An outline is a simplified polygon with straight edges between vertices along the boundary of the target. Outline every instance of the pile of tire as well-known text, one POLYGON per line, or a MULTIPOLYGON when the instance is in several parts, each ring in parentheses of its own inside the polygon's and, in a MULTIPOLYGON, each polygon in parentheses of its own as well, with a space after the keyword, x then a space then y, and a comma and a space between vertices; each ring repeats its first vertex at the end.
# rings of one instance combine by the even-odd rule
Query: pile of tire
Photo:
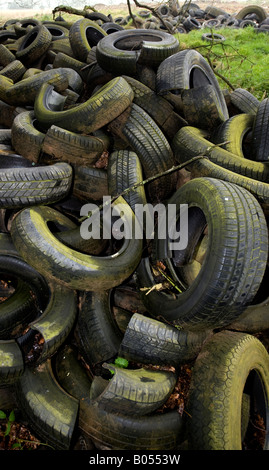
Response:
POLYGON ((1 295, 4 300, 0 305, 0 408, 15 406, 40 439, 58 450, 72 449, 80 433, 89 448, 120 450, 176 450, 187 441, 188 449, 211 450, 246 449, 245 441, 258 420, 262 436, 258 445, 268 450, 269 359, 263 336, 268 330, 268 275, 269 129, 268 125, 269 99, 258 100, 246 90, 239 88, 231 92, 221 90, 213 72, 201 54, 193 49, 181 50, 178 40, 167 32, 146 29, 105 32, 93 19, 81 18, 66 28, 30 20, 0 32, 0 141, 0 249, 1 295), (188 212, 187 242, 182 250, 173 248, 170 227, 166 226, 165 237, 159 238, 157 229, 165 220, 156 220, 155 235, 118 239, 115 231, 110 238, 81 237, 81 225, 87 218, 87 204, 101 204, 105 197, 111 197, 115 208, 119 203, 132 228, 136 218, 136 205, 174 205, 177 228, 181 229, 182 205, 188 212), (182 409, 166 406, 186 365, 191 367, 190 388, 182 409))
POLYGON ((132 19, 129 14, 127 17, 118 17, 114 19, 115 23, 121 26, 127 26, 131 19, 143 28, 158 29, 167 30, 171 33, 188 33, 193 30, 197 30, 205 28, 216 29, 225 27, 238 28, 244 28, 248 26, 254 27, 256 32, 268 32, 269 18, 267 11, 262 6, 254 5, 249 5, 241 9, 237 13, 231 14, 221 8, 215 6, 209 5, 202 9, 198 4, 188 2, 180 7, 176 2, 172 2, 171 7, 169 4, 162 4, 157 7, 155 11, 151 12, 146 10, 141 10, 134 14, 132 19))

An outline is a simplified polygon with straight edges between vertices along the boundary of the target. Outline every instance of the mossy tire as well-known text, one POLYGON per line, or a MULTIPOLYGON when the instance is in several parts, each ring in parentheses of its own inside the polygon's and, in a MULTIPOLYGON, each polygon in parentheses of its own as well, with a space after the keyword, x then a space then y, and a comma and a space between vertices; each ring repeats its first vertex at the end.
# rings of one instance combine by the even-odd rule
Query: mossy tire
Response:
MULTIPOLYGON (((266 262, 268 254, 268 232, 264 215, 261 207, 254 196, 244 189, 234 184, 225 182, 212 178, 198 178, 185 183, 169 200, 169 204, 185 204, 189 205, 188 214, 188 241, 186 250, 173 250, 169 248, 170 244, 169 237, 165 240, 157 237, 157 231, 155 232, 156 248, 153 261, 160 260, 169 268, 171 276, 180 289, 181 293, 175 291, 174 296, 165 292, 153 290, 147 295, 141 290, 143 301, 148 310, 155 318, 169 323, 175 326, 186 326, 191 330, 215 328, 227 325, 241 314, 246 304, 252 300, 258 290, 266 268, 266 262), (194 236, 202 235, 205 226, 205 221, 208 225, 209 235, 206 249, 203 253, 201 267, 191 281, 186 281, 186 270, 191 268, 195 260, 192 256, 197 248, 194 236), (256 256, 257 245, 261 255, 256 256), (246 240, 248 240, 249 248, 246 250, 246 240), (227 252, 227 242, 230 246, 227 252)), ((152 287, 155 283, 154 277, 152 273, 149 258, 143 258, 137 270, 137 279, 139 288, 152 287)))
POLYGON ((255 413, 263 420, 264 428, 261 432, 263 450, 269 449, 268 427, 269 373, 269 358, 268 353, 262 343, 254 336, 244 333, 234 332, 226 330, 215 334, 204 346, 195 363, 192 374, 189 399, 187 409, 191 416, 187 423, 188 429, 188 440, 190 448, 194 450, 242 450, 245 431, 248 425, 247 433, 253 425, 255 413), (243 409, 244 402, 251 402, 247 413, 243 409), (247 425, 242 426, 243 420, 247 420, 247 425))

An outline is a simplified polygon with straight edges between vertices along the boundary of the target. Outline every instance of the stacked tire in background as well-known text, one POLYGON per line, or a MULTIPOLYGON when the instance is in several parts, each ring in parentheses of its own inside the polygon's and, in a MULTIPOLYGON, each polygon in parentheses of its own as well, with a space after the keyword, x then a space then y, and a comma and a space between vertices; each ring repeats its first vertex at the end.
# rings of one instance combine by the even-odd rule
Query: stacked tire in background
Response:
POLYGON ((178 41, 165 31, 149 29, 109 29, 107 19, 83 18, 71 23, 14 22, 1 31, 0 111, 1 139, 0 172, 0 258, 1 262, 0 349, 1 408, 16 407, 38 436, 56 449, 72 449, 80 433, 90 449, 178 450, 186 441, 189 449, 222 450, 257 448, 268 449, 269 364, 267 347, 268 317, 268 244, 269 160, 268 97, 261 102, 246 90, 223 91, 205 59, 195 50, 181 50, 178 41), (80 208, 89 203, 102 204, 104 196, 112 196, 115 208, 124 208, 125 222, 134 228, 136 204, 173 204, 176 209, 176 230, 181 230, 182 204, 188 212, 188 231, 186 244, 181 250, 174 248, 171 228, 166 226, 166 236, 159 239, 157 227, 167 221, 158 218, 154 238, 146 235, 119 240, 113 231, 111 239, 104 237, 106 219, 102 220, 100 239, 81 237, 80 227, 88 213, 80 208), (179 389, 185 367, 191 371, 187 396, 171 405, 171 399, 179 389), (253 444, 254 429, 261 431, 253 444), (183 165, 184 169, 174 171, 175 165, 183 165), (141 181, 151 178, 144 186, 141 181))

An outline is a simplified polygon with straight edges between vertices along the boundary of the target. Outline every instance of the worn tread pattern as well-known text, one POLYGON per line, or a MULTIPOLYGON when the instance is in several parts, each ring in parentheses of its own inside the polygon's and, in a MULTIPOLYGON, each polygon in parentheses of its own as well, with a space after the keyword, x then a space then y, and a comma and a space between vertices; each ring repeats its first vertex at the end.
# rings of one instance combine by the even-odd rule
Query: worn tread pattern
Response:
POLYGON ((259 103, 260 103, 258 99, 251 93, 249 91, 242 88, 237 88, 231 92, 230 95, 231 102, 241 113, 245 113, 255 115, 258 109, 259 103))
MULTIPOLYGON (((141 166, 140 161, 136 153, 128 150, 119 150, 111 153, 109 157, 108 168, 108 188, 109 194, 113 197, 119 195, 125 190, 143 181, 142 167, 141 166)), ((126 201, 135 212, 135 204, 141 204, 145 205, 147 201, 144 188, 145 187, 141 186, 133 190, 123 196, 126 201)))
MULTIPOLYGON (((173 153, 169 144, 163 133, 152 118, 141 108, 133 102, 127 114, 124 124, 119 123, 120 129, 116 118, 109 127, 125 139, 139 158, 146 177, 147 178, 170 169, 174 163, 173 153)), ((173 173, 170 175, 164 176, 150 183, 146 187, 150 193, 150 197, 161 200, 171 194, 175 188, 176 180, 173 173)))
POLYGON ((97 201, 101 201, 104 196, 108 195, 108 185, 107 170, 102 168, 98 168, 87 166, 74 166, 74 174, 73 191, 73 195, 80 200, 89 202, 90 200, 97 201))
POLYGON ((83 135, 69 131, 54 125, 52 125, 46 133, 42 142, 42 161, 47 161, 51 163, 51 161, 59 160, 78 165, 85 163, 90 164, 94 164, 101 155, 103 151, 107 149, 109 145, 109 137, 104 134, 96 132, 96 135, 83 135))
POLYGON ((92 404, 85 409, 84 414, 88 418, 86 422, 82 423, 82 430, 92 438, 97 448, 102 449, 104 445, 114 450, 164 450, 174 450, 176 445, 184 441, 185 431, 184 420, 177 411, 168 412, 163 414, 159 413, 138 417, 130 415, 124 415, 104 410, 97 406, 92 404))
POLYGON ((110 306, 110 294, 109 290, 104 292, 86 292, 81 294, 80 303, 80 307, 76 329, 80 344, 81 353, 85 359, 90 365, 94 371, 101 370, 102 363, 112 361, 117 355, 122 337, 122 335, 112 314, 110 306))
POLYGON ((18 81, 23 75, 26 71, 26 69, 22 62, 18 60, 15 60, 5 66, 0 72, 0 75, 5 76, 11 79, 14 83, 18 81))
POLYGON ((16 395, 19 406, 30 425, 42 438, 57 450, 69 450, 75 426, 78 410, 78 401, 69 395, 60 387, 56 381, 52 371, 50 361, 48 361, 34 369, 26 367, 23 374, 16 383, 16 395))
POLYGON ((47 29, 45 25, 40 24, 32 28, 24 37, 18 48, 16 54, 16 58, 24 63, 28 66, 31 64, 44 54, 48 49, 50 45, 52 40, 52 36, 48 29, 47 29))
POLYGON ((58 164, 41 167, 25 168, 15 168, 0 170, 0 207, 5 208, 15 208, 23 207, 35 204, 50 203, 57 201, 68 195, 71 187, 72 179, 72 167, 66 163, 56 163, 58 164))
POLYGON ((246 189, 257 198, 260 203, 269 204, 269 184, 267 183, 255 180, 226 169, 220 166, 215 164, 209 160, 204 159, 202 160, 198 160, 189 165, 188 168, 191 172, 193 177, 211 177, 232 183, 236 184, 246 189))
POLYGON ((140 314, 134 313, 129 322, 120 346, 119 352, 119 356, 138 363, 162 365, 168 365, 176 367, 188 362, 194 360, 201 348, 204 341, 208 334, 203 332, 202 334, 184 331, 180 331, 176 328, 140 314))
MULTIPOLYGON (((169 199, 169 203, 175 203, 188 204, 196 202, 205 214, 211 233, 208 250, 200 271, 194 282, 185 290, 174 298, 161 292, 152 291, 147 295, 141 293, 144 302, 149 311, 155 318, 166 321, 176 326, 187 326, 191 330, 225 326, 238 317, 248 303, 251 302, 258 290, 265 271, 268 254, 268 230, 262 209, 256 198, 246 190, 234 184, 218 180, 213 178, 201 177, 192 180, 185 184, 169 199), (216 249, 212 246, 217 244, 216 249), (203 283, 199 282, 202 277, 203 283), (199 193, 199 204, 197 199, 199 193)), ((137 271, 138 275, 138 282, 140 287, 151 287, 155 282, 150 270, 149 259, 145 258, 141 262, 137 271)), ((162 253, 162 259, 169 264, 171 255, 168 247, 167 240, 156 239, 157 252, 162 253)))
MULTIPOLYGON (((205 450, 242 450, 241 433, 241 402, 244 388, 248 375, 255 370, 262 383, 262 392, 265 403, 268 403, 269 393, 269 356, 263 344, 254 336, 244 333, 234 332, 226 330, 215 334, 204 346, 194 365, 191 381, 188 404, 186 409, 192 418, 187 421, 188 431, 188 438, 190 449, 205 450)), ((265 449, 268 449, 268 437, 265 436, 265 449)), ((265 420, 266 431, 268 432, 268 420, 265 420)))
POLYGON ((265 98, 259 105, 258 107, 253 126, 253 132, 252 143, 255 159, 257 161, 262 161, 269 162, 269 99, 265 98))

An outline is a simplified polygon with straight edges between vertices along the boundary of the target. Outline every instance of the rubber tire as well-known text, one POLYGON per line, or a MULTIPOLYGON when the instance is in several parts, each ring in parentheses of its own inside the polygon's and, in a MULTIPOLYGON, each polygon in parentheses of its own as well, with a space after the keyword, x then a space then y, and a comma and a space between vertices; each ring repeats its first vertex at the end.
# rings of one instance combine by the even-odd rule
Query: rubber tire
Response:
POLYGON ((258 201, 262 204, 269 204, 269 187, 268 183, 261 182, 238 174, 230 170, 228 170, 214 163, 207 159, 203 159, 194 162, 186 168, 191 172, 191 178, 202 177, 210 177, 229 182, 237 185, 247 190, 256 197, 258 201))
MULTIPOLYGON (((142 168, 138 157, 135 152, 124 150, 119 150, 111 153, 109 157, 107 173, 108 171, 108 191, 111 196, 114 197, 120 194, 125 190, 143 181, 143 177, 142 168)), ((142 185, 122 196, 123 197, 135 213, 135 205, 140 204, 145 205, 147 201, 144 188, 142 185)))
MULTIPOLYGON (((200 207, 198 213, 192 209, 193 216, 188 220, 191 229, 191 221, 197 219, 201 209, 205 218, 199 225, 202 229, 206 220, 209 231, 208 247, 199 273, 191 284, 183 287, 183 292, 173 296, 160 291, 153 290, 147 295, 141 290, 141 297, 149 313, 158 320, 167 322, 174 326, 186 327, 191 331, 223 327, 235 320, 257 293, 265 271, 268 247, 268 230, 263 212, 255 197, 239 186, 211 178, 202 177, 187 182, 169 199, 168 203, 175 204, 188 204, 192 207, 200 207), (256 259, 256 246, 259 246, 260 253, 256 259), (226 248, 227 242, 229 246, 229 257, 226 248), (230 239, 235 240, 232 249, 230 239), (246 249, 246 242, 250 248, 246 249), (250 227, 249 220, 253 222, 250 227)), ((175 267, 172 261, 172 254, 165 239, 158 239, 155 232, 156 239, 155 260, 162 260, 169 268, 174 282, 180 281, 181 271, 175 271, 175 267)), ((149 258, 143 258, 137 270, 137 277, 138 287, 152 287, 155 283, 150 267, 149 258)), ((188 243, 187 252, 192 248, 192 244, 188 243)))
MULTIPOLYGON (((100 257, 83 254, 69 248, 56 239, 56 237, 47 229, 47 222, 57 222, 60 216, 59 212, 47 207, 41 206, 25 209, 17 214, 12 224, 11 231, 13 241, 16 247, 26 261, 26 258, 31 266, 35 266, 47 277, 51 280, 57 281, 68 288, 79 290, 83 284, 84 291, 109 289, 118 285, 131 275, 139 263, 142 251, 142 240, 129 239, 125 239, 122 246, 117 253, 104 257, 100 257), (54 254, 52 258, 52 251, 54 254)), ((121 197, 116 201, 125 205, 124 210, 131 223, 134 221, 134 215, 129 207, 121 197)))
POLYGON ((235 18, 238 19, 242 19, 242 20, 248 15, 252 13, 254 13, 257 17, 259 22, 265 21, 264 20, 267 18, 267 14, 264 8, 257 5, 250 5, 243 8, 236 14, 235 18))
MULTIPOLYGON (((90 437, 93 441, 97 449, 102 449, 105 447, 114 450, 156 450, 165 448, 166 450, 173 449, 185 438, 185 419, 176 411, 172 411, 164 414, 159 413, 143 417, 126 416, 121 414, 113 414, 98 407, 92 400, 97 393, 93 394, 93 385, 92 378, 87 370, 78 360, 78 352, 68 344, 64 349, 57 354, 56 361, 56 373, 57 379, 62 387, 71 395, 80 400, 78 426, 84 434, 90 437)), ((94 379, 102 379, 95 375, 94 379)))
POLYGON ((18 405, 27 421, 31 427, 42 439, 56 450, 67 450, 70 448, 77 418, 79 403, 75 398, 65 392, 56 381, 52 368, 50 360, 35 368, 31 368, 27 367, 22 375, 16 384, 16 394, 18 405))
POLYGON ((83 202, 96 201, 98 202, 102 200, 103 197, 108 195, 108 185, 107 172, 105 169, 92 167, 88 166, 74 166, 74 179, 73 183, 72 194, 78 199, 83 202))
POLYGON ((252 146, 254 155, 256 161, 269 162, 269 99, 265 98, 259 105, 255 118, 253 126, 252 142, 252 146))
POLYGON ((96 55, 97 62, 103 69, 115 74, 131 74, 136 72, 137 63, 147 64, 154 67, 159 65, 165 58, 178 51, 179 47, 178 40, 166 32, 144 29, 138 29, 136 30, 125 30, 116 32, 108 35, 97 44, 96 55))
POLYGON ((21 208, 27 206, 31 206, 35 204, 42 204, 55 202, 62 199, 67 196, 70 190, 72 181, 72 167, 66 163, 58 163, 54 165, 48 165, 43 167, 21 168, 14 168, 0 170, 0 206, 3 208, 21 208))
POLYGON ((121 77, 117 77, 106 84, 86 101, 72 108, 55 112, 49 105, 49 100, 53 90, 53 86, 46 84, 42 86, 35 100, 34 109, 36 117, 41 124, 47 128, 52 125, 56 125, 72 132, 76 132, 89 134, 111 122, 115 118, 121 114, 131 104, 133 97, 133 92, 125 80, 121 77))
POLYGON ((193 49, 188 49, 179 52, 164 60, 163 61, 158 68, 156 80, 156 90, 158 94, 166 94, 170 91, 171 93, 180 94, 184 90, 210 84, 215 88, 220 108, 224 116, 224 119, 228 119, 229 115, 226 103, 219 85, 213 71, 203 56, 197 51, 193 49))
POLYGON ((28 66, 38 60, 49 48, 52 40, 52 36, 48 29, 43 25, 38 25, 33 28, 24 36, 22 41, 20 44, 16 53, 16 58, 21 61, 28 66))
POLYGON ((254 115, 252 114, 240 113, 240 114, 233 116, 227 120, 217 128, 211 137, 212 141, 216 144, 222 144, 221 147, 230 152, 244 159, 243 146, 243 140, 245 136, 248 132, 252 130, 254 121, 254 115))
POLYGON ((204 40, 208 42, 212 42, 216 43, 223 42, 226 40, 225 36, 224 36, 220 34, 215 33, 211 32, 213 33, 204 33, 202 36, 202 40, 204 40))
POLYGON ((205 9, 206 17, 216 18, 217 16, 222 15, 227 15, 226 11, 220 8, 214 6, 208 5, 205 9))
POLYGON ((229 331, 223 331, 215 334, 204 346, 195 363, 192 374, 188 406, 187 410, 193 418, 188 420, 188 441, 191 450, 242 450, 241 433, 241 422, 243 418, 241 410, 241 404, 244 393, 250 394, 253 412, 259 410, 265 420, 265 428, 266 432, 264 450, 268 449, 269 445, 268 438, 268 419, 264 413, 268 405, 269 393, 269 358, 268 353, 263 345, 256 337, 247 334, 229 331), (255 394, 255 378, 257 390, 255 394))
MULTIPOLYGON (((150 177, 169 169, 174 165, 174 159, 170 145, 162 132, 153 119, 140 107, 133 103, 131 107, 118 119, 113 120, 109 125, 109 129, 128 143, 134 152, 138 155, 146 178, 150 177)), ((146 190, 149 194, 150 199, 155 200, 161 200, 171 194, 174 189, 176 184, 174 174, 158 178, 158 179, 148 184, 146 190)))
POLYGON ((201 28, 201 26, 197 19, 189 16, 185 20, 184 19, 182 24, 186 31, 189 32, 192 30, 196 30, 201 28))
POLYGON ((203 129, 210 130, 214 129, 226 121, 226 117, 223 113, 222 107, 220 105, 215 87, 212 85, 206 85, 182 91, 181 95, 184 118, 190 126, 194 126, 203 129))
POLYGON ((113 316, 111 309, 111 291, 105 291, 103 292, 81 292, 79 305, 80 305, 77 323, 75 333, 78 341, 80 352, 86 361, 94 375, 99 375, 103 373, 102 363, 113 361, 117 356, 120 344, 122 339, 122 335, 113 316))
POLYGON ((96 132, 95 135, 83 135, 66 130, 57 126, 52 125, 45 134, 41 147, 42 155, 39 161, 50 163, 57 161, 62 161, 79 166, 82 165, 94 165, 103 152, 110 146, 110 137, 103 132, 96 132))
POLYGON ((237 108, 240 113, 243 113, 256 115, 257 110, 260 103, 258 99, 251 93, 246 90, 241 88, 236 88, 238 89, 233 90, 230 94, 231 103, 237 108))
POLYGON ((176 160, 180 163, 185 162, 196 156, 201 155, 208 157, 210 161, 236 173, 268 184, 269 172, 269 168, 263 162, 256 162, 251 160, 243 159, 225 150, 220 147, 216 147, 202 135, 201 130, 191 126, 187 126, 180 129, 175 136, 171 144, 176 160))
POLYGON ((131 369, 126 369, 110 364, 104 363, 103 367, 113 373, 112 377, 108 380, 105 388, 92 402, 97 403, 100 408, 111 413, 119 413, 126 416, 130 415, 134 417, 143 416, 147 415, 155 411, 164 404, 172 392, 176 383, 177 375, 172 372, 157 370, 150 370, 145 368, 131 369))
POLYGON ((52 22, 50 23, 46 23, 45 26, 48 30, 50 33, 52 37, 52 41, 69 37, 69 29, 66 28, 62 25, 58 25, 54 23, 56 22, 52 22))
POLYGON ((172 366, 176 368, 182 365, 192 361, 196 358, 203 344, 209 333, 207 332, 198 333, 185 331, 181 331, 169 325, 137 313, 134 313, 129 322, 120 345, 118 355, 125 358, 130 361, 145 364, 153 364, 161 366, 172 366))
POLYGON ((88 54, 92 47, 96 46, 102 38, 108 35, 107 34, 102 27, 95 22, 91 20, 86 18, 82 18, 74 22, 69 32, 69 38, 72 49, 75 57, 82 61, 86 61, 88 54))
POLYGON ((9 78, 15 83, 19 81, 22 77, 26 71, 26 69, 22 63, 22 62, 18 60, 14 60, 3 68, 1 69, 0 74, 1 75, 9 78))
POLYGON ((35 116, 33 111, 26 111, 17 115, 14 120, 11 128, 12 132, 12 145, 16 152, 32 162, 37 163, 41 152, 42 146, 45 136, 45 134, 37 129, 34 124, 35 124, 35 116))
POLYGON ((107 33, 105 34, 110 34, 117 31, 125 29, 119 24, 111 22, 107 22, 103 24, 102 25, 102 29, 107 33))
POLYGON ((4 96, 2 96, 2 90, 0 90, 0 98, 8 104, 10 105, 19 106, 34 105, 35 100, 38 93, 43 83, 49 84, 53 84, 56 91, 60 92, 66 89, 69 85, 68 71, 71 69, 59 68, 45 71, 40 71, 42 72, 34 75, 34 76, 21 80, 4 91, 4 96))

